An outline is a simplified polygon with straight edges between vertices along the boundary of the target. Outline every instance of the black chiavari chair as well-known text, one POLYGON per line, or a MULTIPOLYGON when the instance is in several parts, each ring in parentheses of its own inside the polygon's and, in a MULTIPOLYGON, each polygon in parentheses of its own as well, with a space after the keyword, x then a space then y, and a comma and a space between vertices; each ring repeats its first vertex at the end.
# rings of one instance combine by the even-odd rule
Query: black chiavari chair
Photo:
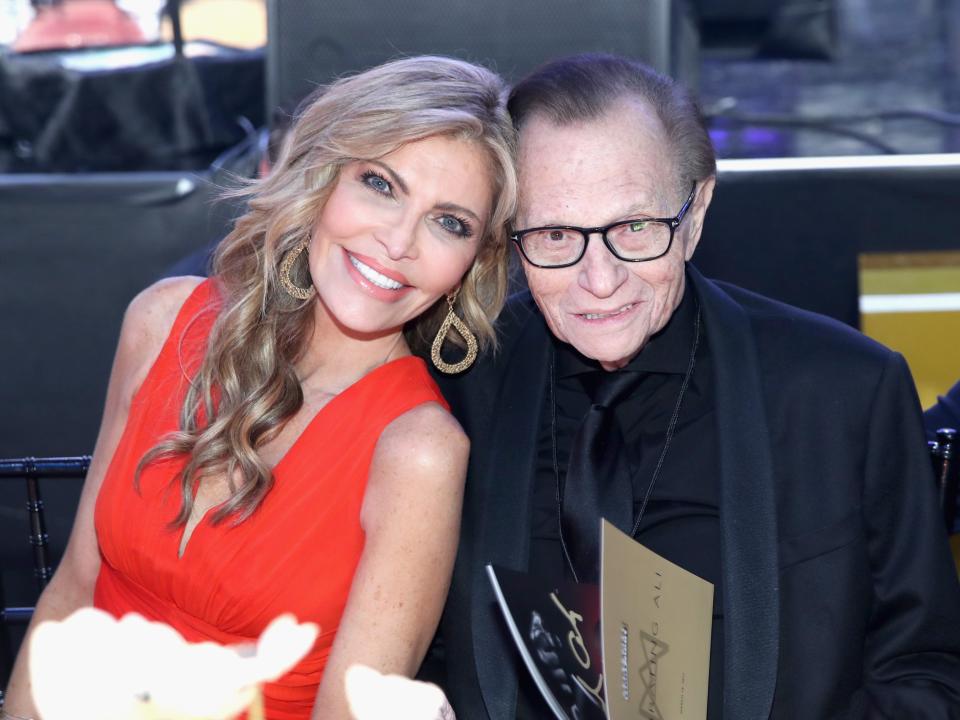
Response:
MULTIPOLYGON (((29 533, 28 538, 38 593, 43 591, 53 574, 40 482, 49 479, 84 479, 89 468, 90 456, 0 459, 0 480, 23 480, 25 487, 29 533)), ((14 654, 9 628, 14 625, 26 625, 32 617, 34 608, 29 606, 6 607, 3 589, 0 582, 0 641, 3 647, 0 653, 0 708, 3 704, 3 690, 12 669, 12 660, 14 654)))

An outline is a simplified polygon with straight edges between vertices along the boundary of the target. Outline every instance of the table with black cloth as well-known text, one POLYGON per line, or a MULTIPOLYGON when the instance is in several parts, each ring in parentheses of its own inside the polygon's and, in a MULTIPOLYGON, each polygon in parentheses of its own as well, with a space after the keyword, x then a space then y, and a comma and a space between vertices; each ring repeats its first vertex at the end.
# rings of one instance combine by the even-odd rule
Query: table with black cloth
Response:
POLYGON ((264 124, 264 51, 242 51, 206 43, 189 43, 183 56, 175 55, 170 45, 150 45, 20 54, 0 52, 0 173, 95 172, 202 169, 208 167, 222 152, 242 141, 251 129, 264 124))

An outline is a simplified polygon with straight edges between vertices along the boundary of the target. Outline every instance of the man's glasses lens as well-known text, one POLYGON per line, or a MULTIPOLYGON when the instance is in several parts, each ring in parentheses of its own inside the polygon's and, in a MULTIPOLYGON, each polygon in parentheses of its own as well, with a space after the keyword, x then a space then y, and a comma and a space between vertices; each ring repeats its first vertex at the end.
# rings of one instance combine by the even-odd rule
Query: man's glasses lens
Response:
POLYGON ((521 237, 521 243, 525 254, 531 261, 545 266, 566 264, 578 258, 585 242, 583 235, 577 230, 561 229, 554 228, 530 231, 523 233, 521 237))
POLYGON ((619 256, 626 259, 643 259, 656 257, 666 252, 671 240, 671 229, 666 223, 647 220, 634 220, 615 225, 607 230, 606 235, 607 242, 613 246, 619 256))

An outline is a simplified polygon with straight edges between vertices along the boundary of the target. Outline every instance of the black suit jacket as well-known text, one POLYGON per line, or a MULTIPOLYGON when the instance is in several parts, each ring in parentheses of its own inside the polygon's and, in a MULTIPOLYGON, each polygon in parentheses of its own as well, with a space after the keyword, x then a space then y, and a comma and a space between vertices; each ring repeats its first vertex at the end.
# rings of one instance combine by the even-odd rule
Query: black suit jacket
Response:
MULTIPOLYGON (((769 718, 960 718, 960 592, 939 515, 914 387, 902 358, 843 325, 707 279, 690 267, 688 274, 699 296, 715 369, 725 621, 724 717, 748 720, 769 718)), ((502 316, 500 353, 482 360, 462 377, 442 381, 443 391, 472 441, 460 545, 452 585, 441 626, 445 674, 439 678, 461 720, 501 720, 515 716, 517 673, 525 672, 507 635, 483 569, 487 562, 525 571, 528 561, 531 491, 549 348, 549 330, 527 294, 512 299, 502 316)))

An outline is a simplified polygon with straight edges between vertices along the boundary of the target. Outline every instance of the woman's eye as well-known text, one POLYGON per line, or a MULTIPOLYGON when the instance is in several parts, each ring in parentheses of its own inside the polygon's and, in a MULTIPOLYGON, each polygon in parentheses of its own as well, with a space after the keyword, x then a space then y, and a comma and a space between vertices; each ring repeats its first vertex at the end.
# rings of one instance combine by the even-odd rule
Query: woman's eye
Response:
POLYGON ((464 237, 468 237, 472 234, 472 230, 468 221, 451 215, 445 215, 440 217, 438 221, 443 229, 453 234, 464 237))
POLYGON ((382 176, 372 171, 367 171, 362 176, 362 182, 378 193, 385 195, 392 195, 392 185, 382 176))

